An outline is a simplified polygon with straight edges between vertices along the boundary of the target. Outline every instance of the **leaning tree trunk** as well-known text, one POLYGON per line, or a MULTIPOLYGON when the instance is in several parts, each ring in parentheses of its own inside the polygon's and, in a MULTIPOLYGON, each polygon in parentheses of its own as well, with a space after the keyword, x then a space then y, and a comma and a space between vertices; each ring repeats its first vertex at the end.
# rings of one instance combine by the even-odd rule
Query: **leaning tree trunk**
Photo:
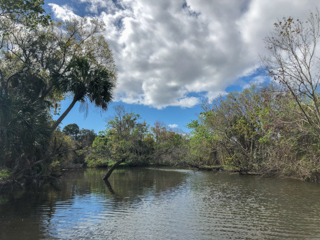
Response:
POLYGON ((76 99, 73 99, 72 103, 69 106, 65 111, 53 125, 52 128, 53 132, 61 122, 71 110, 74 106, 77 101, 76 99))
POLYGON ((126 160, 124 159, 123 159, 119 161, 114 164, 109 170, 103 179, 103 180, 107 180, 115 169, 123 162, 126 160))

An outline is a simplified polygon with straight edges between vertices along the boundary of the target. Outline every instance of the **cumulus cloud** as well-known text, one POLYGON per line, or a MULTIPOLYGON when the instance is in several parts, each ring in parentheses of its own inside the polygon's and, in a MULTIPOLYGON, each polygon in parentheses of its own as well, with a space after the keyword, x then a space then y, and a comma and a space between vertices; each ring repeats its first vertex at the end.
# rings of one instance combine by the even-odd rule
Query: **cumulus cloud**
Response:
POLYGON ((169 124, 168 127, 171 128, 177 128, 179 126, 176 124, 169 124))
POLYGON ((265 76, 257 76, 255 77, 254 77, 250 83, 244 85, 243 88, 244 89, 250 88, 253 85, 259 85, 269 80, 270 80, 270 78, 265 76))
POLYGON ((52 8, 52 10, 54 13, 56 18, 57 18, 64 21, 70 19, 80 17, 75 14, 74 15, 73 10, 70 6, 66 5, 60 6, 56 4, 51 3, 47 4, 52 8))
MULTIPOLYGON (((142 104, 155 107, 159 109, 169 106, 191 107, 200 103, 200 97, 212 98, 225 93, 225 89, 239 78, 251 74, 259 65, 259 54, 266 54, 263 39, 272 29, 273 23, 285 16, 297 17, 301 19, 306 18, 311 10, 318 6, 318 0, 307 0, 303 1, 289 0, 272 1, 268 0, 215 0, 211 1, 203 0, 163 0, 159 1, 139 0, 79 0, 87 5, 87 10, 91 15, 95 14, 106 23, 106 30, 105 35, 114 54, 115 61, 119 71, 116 92, 116 100, 128 103, 142 104)), ((73 14, 70 7, 51 4, 52 10, 57 18, 64 19, 69 15, 73 14)))

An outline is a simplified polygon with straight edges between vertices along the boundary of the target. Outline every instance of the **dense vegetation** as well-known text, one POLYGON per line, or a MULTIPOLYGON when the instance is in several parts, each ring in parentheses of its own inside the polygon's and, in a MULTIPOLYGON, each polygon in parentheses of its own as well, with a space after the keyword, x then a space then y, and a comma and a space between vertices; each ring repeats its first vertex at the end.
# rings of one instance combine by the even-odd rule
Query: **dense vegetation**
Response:
POLYGON ((71 21, 59 22, 50 21, 50 16, 44 16, 42 7, 43 1, 36 0, 28 2, 18 0, 0 1, 0 22, 1 28, 0 79, 0 170, 2 178, 6 179, 6 183, 15 183, 19 185, 36 184, 54 176, 50 173, 51 166, 55 164, 56 159, 64 153, 76 150, 65 136, 61 134, 57 127, 77 102, 89 101, 105 110, 112 98, 112 93, 116 79, 116 73, 111 52, 106 41, 100 34, 103 29, 103 24, 95 20, 90 21, 80 18, 71 21), (55 111, 58 115, 59 103, 66 95, 71 95, 73 99, 71 104, 56 122, 52 120, 52 112, 55 111))
POLYGON ((318 88, 320 77, 318 70, 317 44, 320 34, 320 19, 318 14, 311 14, 307 23, 289 18, 275 24, 275 29, 264 41, 271 54, 269 58, 262 58, 266 73, 273 78, 269 83, 262 86, 252 86, 240 92, 232 92, 216 99, 211 103, 204 103, 198 119, 188 124, 191 135, 170 129, 161 122, 157 122, 151 127, 140 119, 139 115, 125 110, 122 105, 115 108, 116 115, 107 122, 107 129, 97 135, 91 130, 81 129, 75 124, 70 124, 61 131, 58 126, 77 102, 85 103, 87 100, 106 111, 111 100, 117 76, 112 54, 106 41, 100 34, 104 28, 102 23, 96 20, 88 21, 82 18, 61 22, 52 22, 49 15, 44 15, 42 7, 43 1, 31 1, 26 4, 21 0, 4 1, 0 0, 1 43, 0 48, 0 179, 2 185, 15 184, 21 186, 28 184, 38 185, 48 179, 53 179, 61 174, 61 169, 84 166, 93 167, 104 167, 113 165, 106 179, 110 176, 113 169, 123 163, 133 166, 155 164, 186 165, 198 167, 207 166, 224 166, 243 173, 254 172, 269 176, 274 175, 297 177, 316 182, 320 178, 319 147, 320 123, 319 92, 318 88), (52 121, 52 114, 59 114, 59 102, 67 96, 72 96, 72 102, 65 112, 61 113, 57 121, 52 121))
MULTIPOLYGON (((318 172, 320 165, 320 143, 317 132, 303 119, 298 105, 291 93, 277 83, 272 82, 262 85, 254 85, 240 92, 233 92, 215 99, 213 103, 204 103, 198 119, 188 124, 192 134, 185 134, 172 130, 157 121, 151 129, 145 122, 139 122, 139 115, 125 112, 123 107, 117 106, 118 115, 109 121, 107 130, 100 132, 93 142, 86 155, 85 162, 89 167, 106 166, 124 162, 132 166, 153 164, 164 165, 182 165, 209 169, 214 166, 244 173, 253 172, 268 176, 274 175, 299 178, 311 181, 317 181, 319 177, 318 172)), ((312 107, 310 101, 300 99, 303 105, 312 107)))
MULTIPOLYGON (((198 120, 194 121, 188 125, 193 130, 191 139, 190 140, 192 161, 207 165, 230 165, 243 172, 257 172, 266 175, 294 176, 310 180, 317 180, 317 170, 319 167, 319 142, 317 134, 301 117, 298 105, 294 100, 291 95, 278 85, 273 83, 263 86, 254 86, 239 93, 230 93, 226 96, 216 99, 211 107, 204 105, 204 110, 200 115, 198 120)), ((303 104, 312 105, 307 101, 303 101, 303 104)))
POLYGON ((106 130, 99 133, 99 136, 94 141, 86 159, 87 166, 106 166, 111 165, 115 162, 125 162, 130 165, 145 165, 154 164, 158 165, 169 164, 177 164, 184 160, 186 155, 188 152, 188 145, 189 139, 178 132, 174 131, 160 122, 156 122, 153 127, 150 128, 146 122, 139 122, 140 116, 137 114, 130 112, 126 112, 123 106, 121 105, 115 107, 116 116, 109 121, 108 121, 106 130))

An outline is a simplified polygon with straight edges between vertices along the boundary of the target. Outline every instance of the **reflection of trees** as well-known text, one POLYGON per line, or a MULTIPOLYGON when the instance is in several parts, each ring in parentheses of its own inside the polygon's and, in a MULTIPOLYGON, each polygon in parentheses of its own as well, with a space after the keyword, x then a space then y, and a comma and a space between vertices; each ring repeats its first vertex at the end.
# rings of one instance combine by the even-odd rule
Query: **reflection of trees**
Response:
POLYGON ((44 239, 43 234, 41 231, 41 226, 45 221, 45 224, 50 224, 50 221, 55 212, 57 201, 66 201, 70 199, 75 195, 84 193, 90 187, 90 183, 88 179, 85 179, 83 171, 77 171, 75 172, 70 172, 56 182, 55 183, 56 187, 52 187, 49 185, 44 186, 38 191, 25 191, 17 192, 14 194, 2 195, 2 204, 0 204, 0 239, 44 239), (57 191, 57 187, 61 189, 61 191, 57 191), (77 184, 82 187, 77 188, 77 184))
POLYGON ((42 192, 35 192, 31 191, 23 192, 19 192, 14 194, 2 196, 6 201, 2 204, 0 204, 0 239, 42 239, 43 237, 41 231, 39 231, 40 225, 40 219, 43 213, 41 206, 46 205, 47 211, 48 216, 53 212, 54 202, 49 199, 54 198, 54 192, 49 193, 45 187, 42 192))
POLYGON ((105 180, 104 180, 106 185, 110 192, 111 193, 114 195, 116 194, 113 189, 109 181, 107 179, 105 180))
POLYGON ((186 176, 185 173, 180 172, 157 169, 136 168, 132 169, 124 169, 116 170, 112 176, 109 179, 114 191, 118 194, 124 198, 129 198, 133 200, 134 198, 148 195, 152 193, 158 194, 165 191, 169 191, 178 186, 179 186, 186 176))
POLYGON ((158 194, 164 191, 167 191, 180 185, 186 176, 184 172, 157 169, 139 168, 127 168, 125 169, 119 169, 115 170, 109 179, 109 182, 114 193, 110 192, 110 189, 102 179, 106 172, 106 169, 88 169, 85 171, 74 171, 67 174, 60 180, 61 184, 61 191, 59 195, 62 201, 72 198, 73 195, 96 194, 110 198, 112 194, 116 193, 120 199, 128 198, 133 199, 140 196, 152 193, 158 194))
MULTIPOLYGON (((166 171, 154 169, 138 168, 132 169, 116 169, 109 179, 109 187, 102 179, 106 172, 106 169, 91 169, 75 171, 71 171, 65 174, 59 181, 55 183, 62 191, 58 191, 48 185, 38 192, 24 192, 14 195, 3 197, 0 206, 0 239, 42 239, 49 236, 43 232, 56 227, 55 226, 58 214, 61 209, 75 209, 74 206, 79 199, 86 199, 93 195, 97 196, 102 203, 96 209, 98 213, 106 211, 112 212, 116 209, 121 208, 125 203, 125 207, 134 206, 132 204, 141 198, 161 194, 162 192, 171 191, 180 186, 187 174, 175 171, 166 171)), ((84 211, 77 214, 85 216, 87 210, 84 206, 81 210, 77 209, 73 211, 84 211)), ((71 219, 71 221, 76 221, 79 219, 71 219)), ((73 218, 71 214, 68 218, 73 218)))

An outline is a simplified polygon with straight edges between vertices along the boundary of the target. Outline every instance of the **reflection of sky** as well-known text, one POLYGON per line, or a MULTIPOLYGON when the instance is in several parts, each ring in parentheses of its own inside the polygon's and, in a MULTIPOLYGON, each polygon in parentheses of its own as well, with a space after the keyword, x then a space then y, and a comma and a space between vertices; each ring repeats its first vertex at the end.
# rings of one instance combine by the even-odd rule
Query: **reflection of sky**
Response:
POLYGON ((47 231, 48 237, 53 237, 65 239, 81 238, 100 239, 111 234, 112 238, 121 239, 128 239, 128 234, 135 236, 133 239, 148 239, 148 237, 157 236, 161 233, 165 234, 165 238, 174 238, 180 232, 191 231, 190 226, 182 227, 180 224, 181 220, 192 216, 190 209, 193 199, 187 197, 189 192, 185 184, 163 192, 157 193, 155 188, 144 189, 145 195, 125 197, 124 199, 116 199, 120 202, 115 202, 116 198, 106 199, 101 195, 89 195, 76 196, 72 199, 67 201, 59 201, 54 208, 54 213, 50 221, 47 226, 47 231))
MULTIPOLYGON (((163 169, 159 170, 151 168, 142 170, 124 170, 127 175, 120 175, 124 178, 112 178, 118 181, 117 188, 113 185, 116 194, 96 193, 77 195, 66 201, 57 201, 51 210, 52 216, 43 218, 42 224, 47 238, 72 239, 211 239, 230 239, 239 238, 243 239, 308 238, 319 239, 320 233, 318 226, 320 211, 318 186, 306 183, 275 179, 254 178, 224 173, 204 172, 180 170, 175 171, 163 169), (137 173, 152 174, 147 176, 152 178, 137 178, 137 173), (180 174, 185 173, 183 178, 173 179, 176 174, 180 174), (146 184, 147 180, 152 180, 152 184, 146 184), (166 182, 167 188, 163 187, 166 182), (130 187, 125 185, 131 183, 130 187)), ((43 211, 49 213, 48 209, 43 211)))
POLYGON ((93 223, 97 222, 96 216, 103 212, 105 208, 107 200, 103 199, 99 196, 92 194, 86 194, 88 195, 74 196, 74 198, 67 201, 60 201, 56 202, 56 206, 54 208, 54 212, 50 220, 48 217, 47 221, 48 225, 46 227, 49 232, 47 233, 52 237, 59 237, 82 227, 88 221, 93 223))
MULTIPOLYGON (((138 180, 138 176, 134 175, 122 180, 118 179, 120 185, 114 184, 120 187, 125 186, 133 180, 133 186, 120 190, 114 189, 116 195, 107 194, 99 188, 96 193, 86 194, 77 194, 77 191, 73 191, 74 197, 65 201, 57 201, 51 209, 43 205, 42 228, 46 237, 53 238, 73 239, 77 236, 93 236, 97 237, 101 234, 110 234, 118 228, 118 224, 127 226, 130 231, 134 231, 137 219, 144 225, 151 224, 153 229, 157 223, 158 219, 166 219, 166 217, 161 215, 168 211, 164 207, 168 206, 168 201, 172 201, 177 195, 184 196, 180 193, 186 183, 184 177, 180 179, 181 176, 187 176, 190 171, 177 169, 148 169, 137 170, 137 174, 140 170, 142 175, 147 172, 149 173, 146 179, 151 180, 152 184, 142 181, 143 177, 138 180), (164 187, 158 174, 164 171, 167 177, 165 181, 169 180, 171 175, 176 175, 175 180, 164 187), (130 179, 136 177, 137 179, 130 179)), ((169 205, 176 208, 177 204, 169 205)), ((181 199, 177 202, 181 205, 181 199)), ((175 212, 172 208, 169 212, 175 212)), ((76 189, 79 185, 71 188, 76 189)), ((103 183, 101 186, 106 187, 103 183)), ((162 178, 165 176, 161 174, 162 178)))

